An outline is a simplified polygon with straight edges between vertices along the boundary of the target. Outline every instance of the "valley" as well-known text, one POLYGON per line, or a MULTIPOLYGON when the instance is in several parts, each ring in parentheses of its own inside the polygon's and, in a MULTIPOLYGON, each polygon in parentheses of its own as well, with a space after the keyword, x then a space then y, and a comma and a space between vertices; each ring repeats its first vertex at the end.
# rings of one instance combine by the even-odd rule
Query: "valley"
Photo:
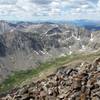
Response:
POLYGON ((84 27, 81 27, 73 24, 65 23, 60 24, 52 23, 34 23, 26 22, 12 23, 4 21, 0 21, 0 94, 1 96, 6 94, 9 93, 15 89, 20 88, 20 87, 35 81, 39 80, 44 79, 48 76, 53 74, 57 70, 65 66, 71 67, 73 68, 78 65, 78 63, 86 62, 91 63, 95 59, 99 57, 100 57, 100 40, 99 42, 100 36, 100 31, 96 30, 89 30, 84 27))

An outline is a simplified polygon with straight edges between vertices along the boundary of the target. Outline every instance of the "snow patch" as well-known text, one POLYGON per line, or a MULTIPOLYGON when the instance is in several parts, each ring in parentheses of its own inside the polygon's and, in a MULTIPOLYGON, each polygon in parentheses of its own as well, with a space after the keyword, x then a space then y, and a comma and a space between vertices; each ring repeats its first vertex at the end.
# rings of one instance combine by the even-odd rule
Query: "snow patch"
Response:
POLYGON ((78 41, 82 40, 79 38, 81 37, 77 38, 78 41))
POLYGON ((15 29, 11 29, 10 32, 13 32, 14 30, 15 29))
POLYGON ((45 52, 41 51, 39 51, 43 54, 45 54, 45 52))
POLYGON ((40 54, 36 51, 33 51, 38 55, 40 54))
POLYGON ((82 47, 80 50, 81 51, 85 51, 86 49, 86 48, 83 44, 82 47))
POLYGON ((72 38, 73 36, 76 40, 80 41, 80 36, 78 37, 73 34, 72 33, 72 38))
POLYGON ((71 46, 69 46, 69 49, 71 49, 71 46))
POLYGON ((84 45, 82 45, 82 49, 85 50, 86 49, 84 45))
POLYGON ((69 51, 69 55, 73 54, 72 53, 72 51, 69 51))
POLYGON ((66 56, 63 52, 60 56, 61 57, 65 57, 66 56))
POLYGON ((91 36, 90 41, 92 42, 94 40, 93 35, 91 32, 91 36))

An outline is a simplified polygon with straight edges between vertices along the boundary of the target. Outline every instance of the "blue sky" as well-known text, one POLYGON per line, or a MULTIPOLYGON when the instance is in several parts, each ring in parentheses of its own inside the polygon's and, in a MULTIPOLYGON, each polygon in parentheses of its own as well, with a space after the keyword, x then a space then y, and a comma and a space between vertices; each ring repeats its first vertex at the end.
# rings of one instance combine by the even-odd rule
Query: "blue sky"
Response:
POLYGON ((0 19, 3 20, 25 20, 29 21, 33 20, 67 20, 82 19, 99 20, 100 20, 100 0, 0 0, 0 19))

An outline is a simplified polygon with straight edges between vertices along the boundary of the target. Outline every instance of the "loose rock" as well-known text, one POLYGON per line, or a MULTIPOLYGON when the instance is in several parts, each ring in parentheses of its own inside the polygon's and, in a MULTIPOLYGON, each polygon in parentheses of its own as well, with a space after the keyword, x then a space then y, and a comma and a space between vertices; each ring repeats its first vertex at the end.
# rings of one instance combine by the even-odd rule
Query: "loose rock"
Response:
POLYGON ((28 85, 21 87, 17 90, 15 90, 12 92, 8 94, 4 97, 1 97, 0 100, 100 100, 100 66, 100 58, 98 58, 92 63, 94 64, 84 63, 84 62, 79 66, 78 67, 80 68, 68 68, 64 67, 59 69, 53 74, 49 76, 44 80, 45 79, 36 81, 38 82, 33 82, 28 85))

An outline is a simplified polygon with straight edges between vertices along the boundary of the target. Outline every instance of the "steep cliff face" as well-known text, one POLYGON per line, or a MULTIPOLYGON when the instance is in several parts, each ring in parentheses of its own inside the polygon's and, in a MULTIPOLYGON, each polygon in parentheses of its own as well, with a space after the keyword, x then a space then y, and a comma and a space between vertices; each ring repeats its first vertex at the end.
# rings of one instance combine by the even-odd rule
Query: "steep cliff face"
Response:
POLYGON ((18 23, 14 24, 2 21, 0 21, 0 65, 1 67, 0 68, 2 79, 6 78, 6 76, 14 71, 20 70, 24 70, 32 68, 37 65, 38 65, 38 63, 46 61, 48 59, 53 58, 67 54, 71 54, 77 52, 88 52, 92 51, 97 50, 100 48, 100 42, 99 40, 100 36, 100 32, 90 32, 90 31, 83 28, 78 27, 66 24, 51 24, 47 23, 43 24, 23 23, 18 23), (6 72, 6 74, 2 74, 5 72, 6 72))

